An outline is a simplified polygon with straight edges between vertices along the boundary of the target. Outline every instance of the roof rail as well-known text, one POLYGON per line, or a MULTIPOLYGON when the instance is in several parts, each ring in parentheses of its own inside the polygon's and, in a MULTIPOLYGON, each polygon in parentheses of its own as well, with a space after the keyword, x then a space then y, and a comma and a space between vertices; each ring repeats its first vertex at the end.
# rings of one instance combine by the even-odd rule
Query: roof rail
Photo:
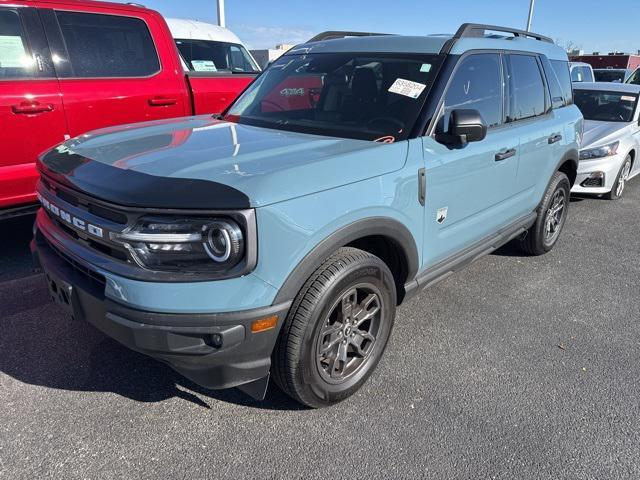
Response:
POLYGON ((452 38, 445 43, 441 50, 441 54, 448 54, 450 52, 457 41, 462 38, 480 38, 485 37, 487 31, 492 31, 510 33, 516 37, 526 37, 549 43, 554 43, 551 38, 534 33, 516 29, 492 25, 477 24, 471 23, 466 23, 461 25, 452 38))
POLYGON ((382 36, 390 34, 382 33, 362 32, 340 31, 325 31, 315 36, 306 42, 307 43, 315 42, 319 41, 352 37, 382 36))
POLYGON ((466 23, 461 25, 453 38, 456 39, 468 37, 484 37, 487 31, 493 31, 497 32, 510 33, 517 37, 526 37, 549 43, 554 43, 551 38, 531 32, 517 29, 492 25, 466 23))

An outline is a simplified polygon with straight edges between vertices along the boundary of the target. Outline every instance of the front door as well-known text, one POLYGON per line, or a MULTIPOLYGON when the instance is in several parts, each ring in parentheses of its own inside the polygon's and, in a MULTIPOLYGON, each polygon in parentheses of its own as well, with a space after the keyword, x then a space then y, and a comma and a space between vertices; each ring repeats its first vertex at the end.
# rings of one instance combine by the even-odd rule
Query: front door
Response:
POLYGON ((515 188, 519 156, 519 139, 505 122, 504 113, 504 93, 501 55, 495 52, 469 55, 461 60, 447 88, 441 117, 435 131, 447 132, 450 112, 457 109, 474 109, 480 113, 488 127, 486 139, 458 148, 453 148, 439 143, 432 137, 424 137, 423 142, 426 172, 425 237, 423 257, 428 265, 443 260, 496 232, 501 227, 515 220, 513 212, 515 188))
POLYGON ((63 141, 66 130, 64 111, 44 35, 36 10, 32 8, 0 7, 0 143, 2 150, 0 157, 0 209, 35 202, 35 186, 38 176, 35 166, 36 159, 40 153, 63 141))
POLYGON ((41 15, 45 24, 53 53, 58 60, 56 64, 71 137, 102 127, 190 115, 190 108, 186 82, 182 69, 178 63, 174 44, 166 40, 166 33, 158 20, 152 15, 129 16, 104 14, 98 5, 85 12, 43 9, 41 15))

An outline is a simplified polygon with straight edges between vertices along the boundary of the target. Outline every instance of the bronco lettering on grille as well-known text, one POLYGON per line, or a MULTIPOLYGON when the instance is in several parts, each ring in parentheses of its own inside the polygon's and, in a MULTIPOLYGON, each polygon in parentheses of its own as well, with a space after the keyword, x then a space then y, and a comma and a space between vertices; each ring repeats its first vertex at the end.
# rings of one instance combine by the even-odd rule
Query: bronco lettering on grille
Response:
POLYGON ((75 216, 50 202, 39 193, 37 193, 38 199, 45 209, 71 226, 78 230, 85 231, 98 238, 103 238, 104 234, 102 228, 98 227, 87 222, 85 220, 75 216))

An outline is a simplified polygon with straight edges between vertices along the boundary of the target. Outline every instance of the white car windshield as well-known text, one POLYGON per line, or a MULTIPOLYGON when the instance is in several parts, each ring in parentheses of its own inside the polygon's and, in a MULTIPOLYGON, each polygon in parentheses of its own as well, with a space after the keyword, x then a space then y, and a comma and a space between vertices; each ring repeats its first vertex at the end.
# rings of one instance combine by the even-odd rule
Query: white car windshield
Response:
POLYGON ((631 93, 590 90, 574 89, 574 101, 582 113, 585 119, 589 120, 613 122, 632 122, 638 98, 638 95, 631 93))

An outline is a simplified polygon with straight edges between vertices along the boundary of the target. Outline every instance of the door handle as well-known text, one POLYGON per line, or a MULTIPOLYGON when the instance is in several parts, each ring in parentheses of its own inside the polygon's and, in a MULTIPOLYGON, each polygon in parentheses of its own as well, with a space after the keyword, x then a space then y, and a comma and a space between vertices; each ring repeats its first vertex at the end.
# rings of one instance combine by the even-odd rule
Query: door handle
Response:
POLYGON ((33 103, 22 103, 17 105, 13 105, 12 108, 13 113, 18 114, 35 114, 53 111, 55 107, 51 104, 41 104, 37 102, 33 103))
POLYGON ((553 144, 558 142, 562 140, 562 135, 558 134, 557 134, 548 138, 548 142, 549 144, 553 144))
POLYGON ((152 98, 148 100, 148 102, 150 106, 167 106, 174 105, 177 103, 177 99, 173 98, 152 98))
POLYGON ((516 149, 509 149, 503 152, 499 152, 495 154, 495 161, 502 161, 512 157, 516 155, 517 152, 516 149))

